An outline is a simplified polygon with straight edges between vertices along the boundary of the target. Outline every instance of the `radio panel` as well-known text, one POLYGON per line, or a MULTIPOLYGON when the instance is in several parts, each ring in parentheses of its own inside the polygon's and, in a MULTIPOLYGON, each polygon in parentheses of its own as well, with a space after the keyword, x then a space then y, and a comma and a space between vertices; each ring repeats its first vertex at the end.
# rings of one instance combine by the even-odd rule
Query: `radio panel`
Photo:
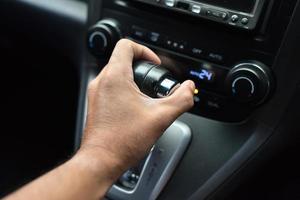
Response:
POLYGON ((221 1, 213 0, 193 0, 195 1, 187 0, 132 0, 135 1, 142 2, 144 3, 166 8, 174 11, 183 13, 197 17, 206 19, 214 21, 228 25, 248 30, 253 30, 256 26, 261 13, 265 4, 265 0, 244 0, 246 1, 234 0, 221 1))

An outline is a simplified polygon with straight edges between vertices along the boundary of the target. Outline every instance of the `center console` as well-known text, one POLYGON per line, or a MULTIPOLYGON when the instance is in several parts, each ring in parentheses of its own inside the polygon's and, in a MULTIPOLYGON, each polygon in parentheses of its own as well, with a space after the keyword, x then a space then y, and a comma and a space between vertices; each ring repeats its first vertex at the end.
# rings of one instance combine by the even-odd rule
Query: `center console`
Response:
POLYGON ((151 152, 140 165, 128 170, 112 188, 108 194, 108 198, 115 199, 185 199, 189 197, 197 199, 205 199, 214 194, 219 194, 216 190, 226 186, 225 182, 231 178, 266 141, 272 133, 272 127, 268 124, 274 116, 267 118, 269 108, 279 99, 281 78, 286 71, 279 75, 277 69, 282 69, 282 65, 276 68, 282 49, 283 43, 297 0, 248 0, 244 1, 232 0, 224 1, 204 0, 92 0, 89 6, 89 28, 86 38, 87 44, 90 54, 88 61, 93 71, 99 71, 106 63, 117 41, 122 38, 127 38, 147 46, 156 52, 162 60, 162 65, 180 82, 190 79, 195 82, 197 89, 194 99, 195 106, 168 130, 158 143, 161 150, 171 148, 173 153, 167 154, 162 161, 151 152), (175 150, 178 145, 183 147, 175 150), (179 185, 183 187, 176 190, 179 185), (165 141, 174 141, 169 143, 165 141))
POLYGON ((195 107, 190 111, 195 114, 225 122, 238 122, 246 119, 256 107, 264 103, 271 96, 275 86, 275 82, 271 68, 285 30, 290 11, 288 6, 283 2, 256 0, 249 0, 243 4, 238 1, 228 1, 224 3, 217 1, 178 1, 172 0, 162 1, 143 0, 139 1, 104 1, 103 14, 97 23, 90 28, 88 35, 88 45, 90 52, 98 58, 108 58, 116 42, 121 38, 128 38, 151 47, 161 58, 165 67, 169 69, 181 82, 189 78, 195 82, 199 92, 195 97, 195 107), (200 9, 199 13, 195 12, 196 7, 200 9), (275 21, 274 16, 281 14, 275 21))

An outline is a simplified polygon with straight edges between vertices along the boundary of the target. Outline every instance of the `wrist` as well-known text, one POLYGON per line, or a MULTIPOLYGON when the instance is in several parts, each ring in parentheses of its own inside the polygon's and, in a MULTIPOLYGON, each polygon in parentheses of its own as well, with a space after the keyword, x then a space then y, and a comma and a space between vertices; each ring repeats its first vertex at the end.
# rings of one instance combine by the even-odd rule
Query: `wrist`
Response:
POLYGON ((96 152, 92 149, 80 149, 76 154, 70 161, 77 168, 79 168, 87 174, 87 176, 93 177, 97 183, 103 186, 104 185, 109 189, 117 180, 122 174, 124 170, 120 167, 121 165, 119 161, 111 155, 109 155, 109 153, 102 151, 101 153, 97 152, 96 152))

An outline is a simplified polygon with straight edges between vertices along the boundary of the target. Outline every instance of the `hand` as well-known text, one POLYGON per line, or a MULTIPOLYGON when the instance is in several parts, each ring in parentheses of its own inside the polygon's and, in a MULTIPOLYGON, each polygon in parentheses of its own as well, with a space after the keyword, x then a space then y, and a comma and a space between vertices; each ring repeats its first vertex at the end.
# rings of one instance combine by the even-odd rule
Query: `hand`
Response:
POLYGON ((103 159, 110 167, 113 178, 116 179, 127 169, 135 164, 146 155, 157 140, 162 134, 173 122, 178 117, 193 106, 193 92, 195 88, 193 81, 185 81, 171 96, 161 99, 154 99, 142 94, 134 81, 133 75, 132 64, 134 60, 147 60, 157 64, 161 62, 157 55, 147 48, 143 46, 126 39, 122 39, 117 44, 108 63, 97 77, 90 84, 88 90, 88 104, 87 121, 80 150, 80 153, 87 154, 103 164, 103 159))
POLYGON ((184 82, 171 96, 161 99, 153 99, 141 93, 133 79, 132 61, 140 59, 148 60, 160 65, 160 60, 152 51, 145 47, 125 39, 119 41, 107 65, 98 76, 89 86, 88 93, 88 105, 87 122, 83 137, 81 148, 74 157, 62 165, 34 181, 26 185, 14 193, 6 197, 7 200, 32 199, 44 199, 48 200, 57 199, 70 199, 74 200, 85 199, 98 199, 103 198, 110 187, 124 171, 144 157, 156 141, 170 124, 181 114, 193 106, 193 99, 194 83, 190 81, 184 82))

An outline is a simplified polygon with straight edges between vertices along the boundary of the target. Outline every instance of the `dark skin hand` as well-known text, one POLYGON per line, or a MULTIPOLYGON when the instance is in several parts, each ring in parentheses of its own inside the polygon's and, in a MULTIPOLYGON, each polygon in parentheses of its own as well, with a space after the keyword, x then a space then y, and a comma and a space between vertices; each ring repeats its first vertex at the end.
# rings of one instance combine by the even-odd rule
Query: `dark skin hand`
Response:
POLYGON ((88 106, 87 121, 81 146, 78 152, 67 162, 34 181, 28 184, 19 190, 4 199, 10 200, 29 199, 33 200, 38 199, 50 200, 65 199, 79 200, 84 199, 99 199, 104 197, 106 192, 111 186, 127 169, 131 167, 143 158, 167 128, 182 114, 188 110, 193 106, 193 94, 195 87, 193 81, 185 81, 171 96, 161 99, 153 99, 141 93, 133 79, 132 61, 137 60, 148 60, 160 65, 160 59, 149 49, 143 46, 123 38, 117 44, 108 63, 97 77, 90 84, 88 90, 88 106))

